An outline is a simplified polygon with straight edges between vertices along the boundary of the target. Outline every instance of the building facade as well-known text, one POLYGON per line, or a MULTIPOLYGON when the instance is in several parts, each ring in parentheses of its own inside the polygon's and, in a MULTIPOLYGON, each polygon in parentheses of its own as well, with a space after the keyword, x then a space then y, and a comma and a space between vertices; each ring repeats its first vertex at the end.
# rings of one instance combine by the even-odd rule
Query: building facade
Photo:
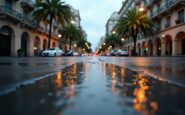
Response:
MULTIPOLYGON (((137 51, 138 55, 143 56, 145 55, 150 56, 172 56, 185 55, 185 1, 183 0, 126 0, 124 4, 124 5, 129 4, 128 2, 134 1, 129 5, 134 6, 139 10, 140 7, 144 8, 144 11, 149 17, 153 22, 157 31, 156 30, 152 36, 143 37, 145 36, 138 36, 137 45, 137 51)), ((125 43, 124 48, 128 50, 130 52, 133 47, 133 43, 131 38, 129 38, 125 43)), ((125 10, 124 12, 128 11, 129 10, 125 10)), ((123 12, 122 17, 124 14, 123 12)))
MULTIPOLYGON (((39 55, 39 52, 43 50, 47 49, 48 42, 49 24, 48 22, 42 22, 38 25, 34 20, 33 22, 32 14, 35 9, 34 4, 35 6, 35 0, 0 0, 0 56, 17 56, 17 50, 21 48, 25 50, 25 56, 34 56, 39 55)), ((63 45, 61 45, 61 38, 57 36, 59 35, 59 30, 63 28, 62 27, 58 22, 59 21, 55 20, 53 21, 52 30, 52 35, 50 47, 59 47, 63 49, 63 45)), ((74 9, 75 8, 71 8, 71 10, 74 16, 75 17, 74 22, 78 27, 80 26, 80 22, 81 20, 79 15, 79 11, 74 9)))
MULTIPOLYGON (((17 56, 17 50, 20 48, 24 49, 25 53, 25 56, 31 56, 38 55, 38 54, 41 50, 45 50, 47 47, 48 38, 49 24, 45 23, 37 24, 33 21, 32 17, 32 13, 34 9, 34 6, 35 2, 31 0, 1 0, 0 3, 0 53, 1 51, 0 56, 17 56)), ((58 36, 57 38, 58 32, 58 25, 56 21, 55 21, 52 28, 52 32, 51 47, 54 47, 58 46, 58 36)))
POLYGON ((118 12, 113 12, 108 20, 106 24, 106 37, 112 34, 113 29, 117 22, 119 18, 119 16, 118 12))

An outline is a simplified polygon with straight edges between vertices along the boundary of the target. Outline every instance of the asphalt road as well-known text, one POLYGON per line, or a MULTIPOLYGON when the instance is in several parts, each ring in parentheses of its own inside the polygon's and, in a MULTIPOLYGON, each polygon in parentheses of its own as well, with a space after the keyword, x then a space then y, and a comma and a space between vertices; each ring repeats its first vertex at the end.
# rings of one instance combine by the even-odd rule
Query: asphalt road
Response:
POLYGON ((123 67, 128 68, 135 71, 141 72, 154 78, 159 80, 168 82, 172 84, 178 85, 184 87, 185 87, 185 57, 99 57, 100 61, 117 65, 123 67))
POLYGON ((155 57, 151 58, 141 57, 137 58, 129 57, 73 57, 41 58, 36 57, 32 58, 0 58, 0 114, 5 115, 42 115, 40 114, 49 115, 111 115, 167 115, 171 114, 176 115, 185 115, 185 91, 183 74, 185 66, 184 58, 170 57, 172 58, 165 57, 161 58, 155 57))

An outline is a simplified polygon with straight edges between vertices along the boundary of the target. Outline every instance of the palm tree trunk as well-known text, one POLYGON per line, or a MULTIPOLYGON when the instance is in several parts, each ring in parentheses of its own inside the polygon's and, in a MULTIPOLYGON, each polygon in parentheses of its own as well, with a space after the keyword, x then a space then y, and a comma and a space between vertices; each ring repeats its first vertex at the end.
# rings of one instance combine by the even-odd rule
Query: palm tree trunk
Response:
POLYGON ((136 56, 137 55, 136 52, 136 47, 137 35, 133 35, 134 48, 132 54, 132 56, 136 56))
POLYGON ((67 39, 65 37, 65 51, 67 51, 67 39))
POLYGON ((72 41, 70 36, 70 38, 70 49, 71 51, 71 47, 72 41))
POLYGON ((112 44, 112 48, 114 51, 115 45, 115 44, 112 44))
POLYGON ((50 48, 51 36, 52 24, 53 17, 54 16, 50 15, 49 25, 50 23, 49 27, 49 31, 48 42, 48 48, 50 48))

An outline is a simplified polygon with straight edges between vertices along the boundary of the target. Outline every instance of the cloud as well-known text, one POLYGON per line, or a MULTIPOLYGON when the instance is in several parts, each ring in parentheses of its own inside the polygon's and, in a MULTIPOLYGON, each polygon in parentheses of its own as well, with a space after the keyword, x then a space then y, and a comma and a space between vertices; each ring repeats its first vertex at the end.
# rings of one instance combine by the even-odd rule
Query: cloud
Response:
POLYGON ((98 43, 100 39, 101 36, 105 35, 105 26, 108 19, 114 11, 119 11, 120 7, 121 9, 122 1, 124 0, 64 0, 66 3, 72 5, 75 9, 79 9, 81 18, 81 24, 84 30, 87 32, 88 36, 88 42, 89 40, 92 44, 92 48, 94 49, 98 43))

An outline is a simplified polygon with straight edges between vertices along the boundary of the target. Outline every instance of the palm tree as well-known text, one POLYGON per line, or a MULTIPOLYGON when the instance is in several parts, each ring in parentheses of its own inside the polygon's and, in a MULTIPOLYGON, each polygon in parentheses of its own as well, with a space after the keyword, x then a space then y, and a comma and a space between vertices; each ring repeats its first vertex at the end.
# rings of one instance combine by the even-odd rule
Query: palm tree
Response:
POLYGON ((64 3, 66 2, 62 2, 59 0, 37 0, 35 7, 37 7, 34 9, 36 9, 33 13, 33 19, 36 20, 39 24, 42 21, 47 21, 49 18, 49 29, 48 44, 48 48, 50 48, 51 34, 51 32, 53 20, 58 20, 61 25, 63 26, 67 23, 71 23, 70 22, 73 17, 69 6, 64 3))
POLYGON ((83 39, 82 31, 77 27, 73 24, 68 24, 70 25, 65 26, 61 32, 62 32, 62 35, 65 40, 65 44, 68 38, 69 39, 70 49, 71 51, 72 41, 77 41, 81 39, 83 39))
POLYGON ((134 54, 132 55, 136 55, 136 43, 138 34, 144 34, 142 35, 151 34, 153 29, 153 24, 151 20, 142 12, 140 12, 135 9, 132 10, 129 10, 126 14, 126 15, 120 18, 117 25, 116 26, 116 32, 119 36, 123 36, 132 37, 134 42, 134 48, 133 52, 134 54))
POLYGON ((114 34, 109 36, 108 36, 105 41, 106 42, 106 46, 109 47, 111 45, 114 50, 116 44, 121 45, 122 43, 121 39, 116 35, 114 34))

